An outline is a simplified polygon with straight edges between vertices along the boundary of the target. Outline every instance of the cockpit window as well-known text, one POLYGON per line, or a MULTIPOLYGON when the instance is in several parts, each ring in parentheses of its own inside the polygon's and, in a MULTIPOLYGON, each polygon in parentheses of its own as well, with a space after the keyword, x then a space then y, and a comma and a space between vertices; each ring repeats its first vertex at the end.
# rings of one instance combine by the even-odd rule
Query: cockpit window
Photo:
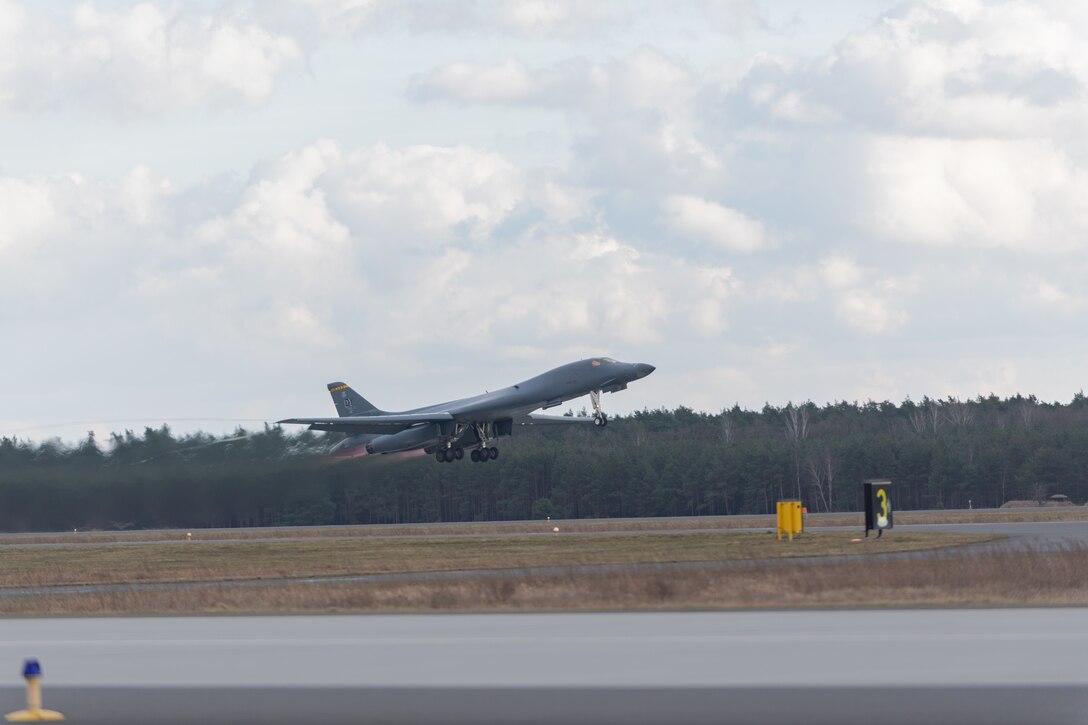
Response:
POLYGON ((610 358, 605 357, 607 358, 601 358, 600 361, 605 364, 615 364, 618 362, 614 359, 610 358))

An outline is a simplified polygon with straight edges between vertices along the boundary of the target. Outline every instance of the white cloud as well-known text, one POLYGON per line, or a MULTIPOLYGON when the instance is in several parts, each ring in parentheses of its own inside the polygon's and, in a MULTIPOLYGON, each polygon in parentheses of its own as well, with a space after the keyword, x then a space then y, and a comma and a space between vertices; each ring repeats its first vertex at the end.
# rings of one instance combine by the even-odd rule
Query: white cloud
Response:
POLYGON ((837 306, 837 312, 841 319, 850 326, 864 333, 879 334, 888 332, 906 321, 907 316, 904 312, 893 309, 887 300, 867 290, 861 289, 854 289, 848 291, 840 297, 837 306))
POLYGON ((1088 214, 1081 200, 1088 198, 1088 170, 1075 166, 1050 140, 962 140, 896 137, 881 137, 868 142, 868 193, 858 218, 878 237, 900 242, 949 246, 1007 247, 1028 250, 1065 250, 1082 247, 1088 228, 1088 214))
POLYGON ((543 82, 520 62, 510 59, 499 65, 484 65, 459 62, 450 64, 434 70, 421 83, 419 87, 421 93, 451 98, 466 103, 518 102, 535 100, 542 90, 543 82))
POLYGON ((573 149, 584 179, 593 185, 624 191, 625 199, 614 199, 618 212, 630 217, 630 205, 644 213, 658 205, 662 195, 708 188, 721 182, 724 173, 723 150, 710 146, 701 138, 698 108, 703 79, 689 65, 656 48, 643 44, 622 57, 596 61, 579 56, 533 68, 513 58, 497 63, 446 63, 412 79, 412 96, 420 101, 468 106, 483 104, 563 111, 572 119, 573 149))
POLYGON ((1046 279, 1033 279, 1026 285, 1022 296, 1025 302, 1067 314, 1076 312, 1082 309, 1085 301, 1083 296, 1068 292, 1062 285, 1046 279))
POLYGON ((761 222, 749 218, 737 211, 703 198, 683 195, 672 195, 665 200, 664 207, 669 225, 674 231, 698 240, 705 240, 724 250, 743 253, 755 252, 767 247, 769 243, 768 233, 761 222))
POLYGON ((391 32, 432 33, 468 33, 484 35, 506 35, 531 39, 591 36, 611 27, 625 25, 645 7, 640 3, 605 0, 589 3, 572 0, 405 0, 301 0, 294 4, 305 8, 321 33, 336 37, 391 32))
POLYGON ((852 258, 844 256, 834 256, 821 261, 819 265, 819 274, 826 284, 833 288, 838 289, 853 287, 859 284, 863 278, 863 271, 852 258))
POLYGON ((60 177, 33 183, 6 179, 0 190, 43 200, 26 225, 10 215, 0 221, 5 240, 26 226, 42 239, 32 255, 12 256, 0 276, 3 305, 33 298, 99 330, 102 338, 86 341, 88 356, 117 336, 136 338, 155 328, 158 342, 144 356, 231 354, 239 359, 299 356, 306 349, 351 356, 351 340, 382 340, 379 359, 416 354, 435 344, 474 351, 514 350, 542 345, 593 352, 655 345, 681 332, 710 340, 729 328, 730 307, 742 287, 730 268, 692 263, 666 250, 646 251, 606 231, 566 231, 565 223, 580 220, 584 192, 549 177, 522 173, 499 155, 462 147, 368 147, 348 151, 323 140, 257 166, 245 185, 179 187, 146 168, 137 168, 114 183, 60 177), (80 244, 72 244, 67 234, 78 227, 80 244), (517 213, 537 221, 513 225, 517 213), (193 195, 213 197, 194 206, 193 195), (57 229, 45 225, 49 219, 61 220, 57 229), (555 205, 554 198, 581 201, 555 205))
POLYGON ((283 74, 302 68, 303 52, 293 36, 269 31, 245 12, 206 13, 196 6, 144 3, 104 7, 88 2, 74 6, 68 14, 48 14, 7 1, 0 6, 0 106, 0 110, 23 113, 41 109, 65 109, 74 106, 89 107, 116 116, 155 114, 168 110, 202 105, 223 106, 255 103, 268 97, 283 74))
POLYGON ((28 180, 0 177, 0 207, 5 211, 0 217, 0 255, 7 249, 32 245, 41 236, 48 233, 55 225, 54 213, 49 185, 41 180, 28 180))
POLYGON ((330 175, 330 197, 361 236, 377 244, 392 242, 416 246, 427 246, 465 236, 483 244, 496 228, 526 199, 529 183, 523 173, 500 155, 463 147, 414 146, 398 149, 379 145, 355 151, 345 158, 330 175))
POLYGON ((348 239, 348 229, 332 215, 326 202, 326 194, 317 182, 342 156, 336 144, 324 141, 287 155, 264 169, 263 176, 247 188, 238 205, 228 216, 215 218, 202 223, 196 230, 195 237, 203 245, 219 248, 241 265, 258 265, 278 269, 286 276, 305 275, 316 276, 335 267, 338 253, 348 239))
POLYGON ((1088 61, 1081 41, 1088 19, 1071 14, 1063 5, 1019 1, 998 3, 922 1, 901 3, 867 26, 849 34, 823 57, 807 63, 790 64, 778 59, 760 59, 739 86, 744 98, 776 120, 809 123, 845 119, 880 133, 908 133, 958 137, 1072 134, 1088 119, 1085 91, 1088 80, 1088 61))
POLYGON ((515 59, 508 59, 500 63, 472 63, 458 62, 442 65, 413 80, 415 92, 421 99, 450 101, 458 103, 521 103, 556 107, 582 113, 605 115, 651 109, 669 116, 684 115, 698 86, 697 79, 690 69, 655 48, 643 45, 624 58, 594 63, 584 58, 573 58, 544 67, 534 69, 515 59))

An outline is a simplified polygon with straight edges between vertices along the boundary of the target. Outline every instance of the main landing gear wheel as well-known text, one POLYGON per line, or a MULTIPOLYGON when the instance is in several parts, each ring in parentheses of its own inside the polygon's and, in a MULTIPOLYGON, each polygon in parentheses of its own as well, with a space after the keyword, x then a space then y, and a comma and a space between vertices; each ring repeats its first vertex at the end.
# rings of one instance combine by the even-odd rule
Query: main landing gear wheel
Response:
POLYGON ((483 447, 485 448, 473 449, 470 454, 470 457, 473 462, 485 462, 496 459, 499 454, 498 449, 494 447, 483 447))
POLYGON ((605 414, 601 413, 594 417, 594 424, 598 427, 603 427, 607 425, 607 418, 605 414))
POLYGON ((462 460, 464 456, 464 450, 460 447, 454 448, 440 448, 436 450, 435 455, 436 460, 441 463, 445 463, 452 462, 456 460, 462 460))

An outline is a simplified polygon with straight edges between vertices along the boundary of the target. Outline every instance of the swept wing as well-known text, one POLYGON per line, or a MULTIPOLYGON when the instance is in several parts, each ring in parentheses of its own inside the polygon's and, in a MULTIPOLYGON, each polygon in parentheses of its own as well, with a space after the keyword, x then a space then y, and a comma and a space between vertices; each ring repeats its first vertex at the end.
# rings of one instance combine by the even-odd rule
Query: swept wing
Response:
POLYGON ((576 423, 593 423, 595 418, 591 416, 561 416, 533 413, 513 421, 519 425, 531 425, 535 426, 546 425, 558 425, 576 423))
POLYGON ((277 424, 309 424, 309 429, 330 432, 387 434, 397 432, 421 423, 434 423, 454 421, 453 415, 447 412, 430 412, 426 413, 392 413, 376 415, 335 417, 331 418, 293 418, 281 420, 277 424))

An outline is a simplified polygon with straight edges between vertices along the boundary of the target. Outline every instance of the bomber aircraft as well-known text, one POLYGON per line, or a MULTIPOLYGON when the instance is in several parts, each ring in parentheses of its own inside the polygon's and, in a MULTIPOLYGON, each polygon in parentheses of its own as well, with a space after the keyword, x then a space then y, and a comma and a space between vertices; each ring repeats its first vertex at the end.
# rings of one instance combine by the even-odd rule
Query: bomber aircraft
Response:
POLYGON ((339 416, 335 418, 290 418, 277 422, 281 424, 308 424, 310 430, 347 433, 348 437, 334 447, 332 454, 338 457, 356 457, 421 450, 434 456, 440 463, 463 459, 468 448, 472 462, 484 462, 498 458, 498 449, 491 444, 495 439, 511 435, 515 425, 541 425, 591 422, 601 428, 608 423, 599 398, 602 392, 614 393, 626 389, 627 385, 652 373, 656 367, 643 363, 623 363, 607 357, 597 357, 567 364, 506 388, 467 398, 401 412, 386 412, 378 409, 343 382, 334 382, 327 385, 339 416), (533 413, 536 409, 547 409, 588 394, 595 412, 593 416, 558 416, 533 413))

